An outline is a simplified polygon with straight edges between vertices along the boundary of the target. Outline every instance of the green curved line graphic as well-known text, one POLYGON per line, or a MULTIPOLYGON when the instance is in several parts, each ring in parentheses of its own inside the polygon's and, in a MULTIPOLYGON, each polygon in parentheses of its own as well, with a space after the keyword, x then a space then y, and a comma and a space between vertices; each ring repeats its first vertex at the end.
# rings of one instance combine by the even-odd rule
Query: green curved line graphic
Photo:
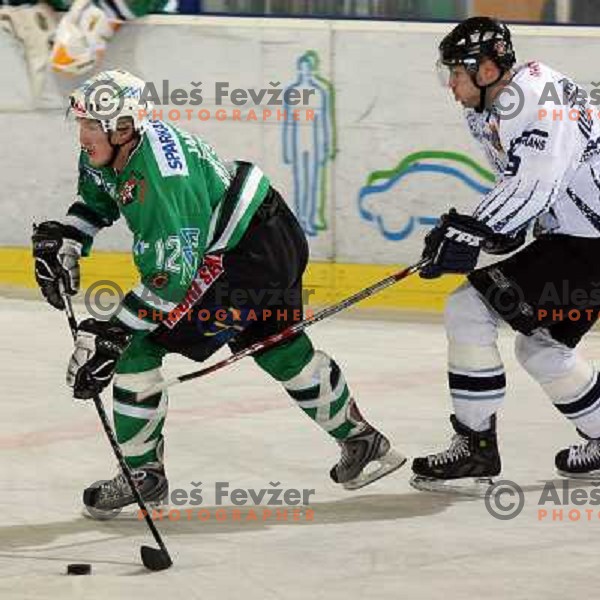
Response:
POLYGON ((398 163, 393 169, 376 171, 369 174, 366 185, 369 186, 378 180, 391 178, 408 169, 412 164, 421 160, 430 159, 442 159, 451 160, 462 164, 472 169, 477 173, 485 180, 494 183, 496 178, 493 173, 468 156, 461 153, 445 151, 426 150, 409 154, 398 163))

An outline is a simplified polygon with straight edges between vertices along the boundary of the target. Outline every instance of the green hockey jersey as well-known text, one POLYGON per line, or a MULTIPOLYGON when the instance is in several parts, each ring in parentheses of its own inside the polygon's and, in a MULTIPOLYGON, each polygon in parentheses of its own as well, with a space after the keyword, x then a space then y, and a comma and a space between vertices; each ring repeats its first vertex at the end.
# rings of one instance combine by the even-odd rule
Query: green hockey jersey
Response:
POLYGON ((270 182, 257 166, 246 163, 237 163, 228 167, 217 155, 212 147, 200 138, 162 121, 149 121, 146 129, 122 172, 117 173, 111 168, 95 168, 89 162, 87 154, 81 153, 79 168, 78 198, 69 208, 64 223, 74 226, 85 235, 84 255, 89 254, 93 237, 100 229, 110 226, 122 215, 133 235, 133 258, 140 276, 140 284, 126 294, 116 318, 141 335, 154 330, 160 325, 164 316, 176 309, 197 277, 203 257, 208 253, 218 255, 235 247, 245 232, 254 214, 269 190, 270 182))

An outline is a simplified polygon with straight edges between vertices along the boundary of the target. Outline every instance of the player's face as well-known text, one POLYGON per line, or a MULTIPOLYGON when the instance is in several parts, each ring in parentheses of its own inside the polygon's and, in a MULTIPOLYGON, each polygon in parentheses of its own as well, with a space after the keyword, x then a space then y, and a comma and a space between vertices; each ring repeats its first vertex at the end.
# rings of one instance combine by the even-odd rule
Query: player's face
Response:
POLYGON ((462 104, 464 107, 471 108, 478 106, 480 99, 480 90, 476 87, 464 66, 460 65, 449 67, 448 86, 451 90, 456 101, 462 104))
POLYGON ((97 167, 107 166, 110 163, 113 156, 113 149, 109 142, 109 136, 102 128, 101 124, 97 121, 82 118, 78 119, 79 129, 79 139, 82 150, 88 154, 91 165, 97 167))

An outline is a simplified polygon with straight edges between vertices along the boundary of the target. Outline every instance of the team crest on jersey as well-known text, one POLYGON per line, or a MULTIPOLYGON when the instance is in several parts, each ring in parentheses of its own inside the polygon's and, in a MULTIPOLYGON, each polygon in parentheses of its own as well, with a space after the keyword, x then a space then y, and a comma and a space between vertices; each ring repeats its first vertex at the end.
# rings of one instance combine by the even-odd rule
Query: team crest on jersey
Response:
POLYGON ((144 176, 135 171, 133 171, 128 179, 122 183, 118 193, 118 200, 121 205, 125 206, 137 200, 141 203, 144 201, 146 186, 144 176))
POLYGON ((168 284, 169 280, 169 274, 165 272, 161 272, 154 275, 150 280, 150 286, 156 289, 162 289, 168 284))

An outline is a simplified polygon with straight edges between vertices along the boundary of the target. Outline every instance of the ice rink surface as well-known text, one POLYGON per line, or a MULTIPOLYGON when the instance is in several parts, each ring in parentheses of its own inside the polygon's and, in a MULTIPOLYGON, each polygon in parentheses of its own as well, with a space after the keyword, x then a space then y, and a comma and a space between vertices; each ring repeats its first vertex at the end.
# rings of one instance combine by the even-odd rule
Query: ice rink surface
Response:
MULTIPOLYGON (((503 521, 491 517, 482 500, 413 491, 408 484, 409 466, 362 490, 350 493, 333 485, 327 473, 338 456, 337 447, 248 359, 229 370, 173 389, 166 428, 167 468, 172 488, 192 489, 190 482, 202 482, 204 507, 211 513, 210 521, 188 520, 157 522, 176 563, 168 572, 150 573, 139 564, 139 545, 153 542, 143 523, 132 520, 94 521, 81 516, 81 493, 86 484, 114 475, 116 465, 92 405, 74 405, 64 384, 66 362, 72 342, 63 316, 40 302, 1 299, 0 316, 3 405, 0 423, 1 482, 0 507, 0 599, 218 599, 275 600, 440 598, 531 599, 569 598, 590 593, 599 582, 600 520, 597 506, 565 506, 563 521, 539 520, 537 503, 546 480, 554 480, 554 452, 577 439, 573 428, 559 415, 514 359, 511 332, 503 330, 500 343, 509 382, 507 401, 498 424, 505 476, 525 488, 525 506, 519 517, 503 521), (217 507, 232 515, 233 503, 215 506, 215 483, 229 481, 231 488, 271 488, 270 481, 282 488, 315 489, 310 505, 315 520, 216 521, 217 507), (93 574, 85 578, 64 575, 67 563, 92 562, 93 574), (568 509, 580 508, 584 516, 578 522, 567 519, 568 509), (582 511, 595 508, 592 520, 582 511)), ((314 342, 337 358, 365 415, 391 437, 398 448, 411 457, 447 446, 450 432, 445 366, 445 336, 440 324, 336 318, 310 329, 314 342)), ((171 376, 194 368, 193 363, 172 356, 164 372, 171 376)), ((590 333, 581 350, 592 359, 600 354, 600 337, 590 333)), ((239 506, 243 517, 268 507, 239 506)))

